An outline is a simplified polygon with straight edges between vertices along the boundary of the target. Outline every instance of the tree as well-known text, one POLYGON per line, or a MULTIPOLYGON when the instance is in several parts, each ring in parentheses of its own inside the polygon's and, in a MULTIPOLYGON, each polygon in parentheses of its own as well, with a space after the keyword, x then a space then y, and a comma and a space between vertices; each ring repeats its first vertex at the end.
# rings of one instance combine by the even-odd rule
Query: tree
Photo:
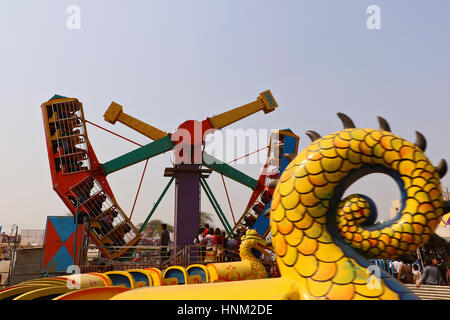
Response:
MULTIPOLYGON (((155 220, 150 220, 145 227, 142 232, 142 234, 151 238, 159 238, 159 237, 161 233, 161 224, 166 222, 164 222, 159 219, 153 219, 155 220)), ((206 223, 207 223, 212 227, 213 227, 212 222, 213 224, 213 215, 210 213, 201 211, 199 214, 199 220, 200 226, 202 226, 206 223)), ((170 233, 174 231, 174 226, 168 223, 165 224, 167 224, 167 229, 170 233)), ((137 229, 141 230, 141 228, 143 224, 142 222, 136 225, 137 229)))
MULTIPOLYGON (((161 224, 166 223, 164 222, 158 219, 154 219, 149 221, 141 233, 151 238, 159 238, 160 235, 162 230, 161 228, 161 224)), ((170 233, 174 231, 174 229, 173 225, 167 223, 167 229, 170 233)), ((138 222, 137 227, 139 229, 142 227, 143 223, 139 223, 138 222)))
POLYGON ((199 216, 199 222, 200 226, 202 226, 206 223, 207 223, 212 227, 213 218, 211 213, 200 211, 199 216))

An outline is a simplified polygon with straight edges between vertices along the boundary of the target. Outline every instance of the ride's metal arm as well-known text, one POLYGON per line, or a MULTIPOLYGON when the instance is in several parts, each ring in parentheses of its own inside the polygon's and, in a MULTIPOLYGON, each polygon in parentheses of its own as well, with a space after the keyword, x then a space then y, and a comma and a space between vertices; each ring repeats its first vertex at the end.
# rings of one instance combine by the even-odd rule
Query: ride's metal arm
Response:
POLYGON ((101 165, 105 175, 125 168, 132 165, 140 162, 147 159, 171 150, 173 149, 174 145, 170 137, 172 136, 168 135, 164 137, 139 148, 125 154, 107 162, 101 165))
POLYGON ((211 126, 216 129, 220 129, 262 110, 266 114, 275 110, 278 105, 270 91, 271 90, 266 91, 261 93, 257 99, 257 100, 245 105, 236 108, 215 116, 208 118, 208 120, 211 126))
POLYGON ((104 120, 114 125, 117 121, 137 131, 147 137, 153 140, 157 140, 163 138, 169 134, 144 122, 129 115, 123 112, 123 107, 113 101, 107 110, 104 115, 104 120))
POLYGON ((258 181, 238 170, 204 152, 203 155, 203 165, 210 169, 214 170, 214 171, 219 173, 252 189, 252 190, 256 188, 258 181))

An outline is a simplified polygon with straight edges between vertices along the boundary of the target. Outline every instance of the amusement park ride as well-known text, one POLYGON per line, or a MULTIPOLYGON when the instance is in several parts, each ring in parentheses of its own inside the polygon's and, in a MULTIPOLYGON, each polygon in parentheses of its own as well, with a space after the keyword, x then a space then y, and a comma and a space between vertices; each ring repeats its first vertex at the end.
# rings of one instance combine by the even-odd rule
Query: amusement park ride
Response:
POLYGON ((100 248, 106 258, 114 259, 124 255, 129 247, 137 244, 140 238, 140 233, 158 206, 171 184, 175 181, 175 220, 174 245, 179 246, 190 245, 199 225, 200 199, 200 190, 203 189, 217 214, 225 230, 230 237, 237 232, 243 232, 249 228, 255 229, 263 237, 267 236, 269 229, 269 219, 262 214, 270 203, 274 186, 269 186, 271 181, 276 181, 298 148, 298 137, 288 129, 275 131, 271 136, 267 162, 258 181, 203 151, 206 135, 220 129, 260 111, 267 114, 275 110, 278 105, 269 90, 261 93, 255 101, 201 121, 189 120, 182 123, 174 133, 167 133, 125 113, 119 104, 112 102, 103 119, 112 124, 119 122, 133 129, 154 141, 104 163, 99 163, 88 137, 82 104, 76 99, 56 95, 42 105, 43 115, 52 180, 54 189, 79 222, 84 216, 90 220, 90 237, 100 248), (107 175, 161 154, 173 150, 175 161, 174 167, 166 168, 164 175, 171 178, 139 231, 118 204, 106 178, 107 175), (233 227, 228 222, 206 180, 212 170, 250 188, 253 192, 244 213, 233 227))
POLYGON ((239 248, 241 261, 195 264, 185 267, 172 265, 162 270, 155 268, 80 274, 77 290, 69 287, 71 276, 52 277, 26 281, 0 291, 0 299, 28 300, 35 299, 198 300, 274 299, 305 300, 417 300, 418 296, 382 268, 376 273, 369 259, 378 258, 389 259, 414 253, 430 240, 439 224, 449 225, 450 217, 450 201, 444 201, 440 181, 448 169, 444 159, 435 167, 425 155, 426 139, 418 132, 415 144, 392 133, 386 120, 379 118, 380 129, 358 128, 348 116, 338 112, 345 128, 322 137, 314 131, 306 132, 313 142, 297 154, 298 137, 289 130, 277 130, 271 137, 267 162, 259 179, 254 179, 202 151, 205 135, 259 111, 271 112, 278 106, 270 92, 266 90, 254 102, 202 121, 186 121, 172 134, 166 133, 124 113, 120 105, 112 103, 104 118, 113 124, 118 121, 155 140, 148 144, 103 164, 98 162, 87 135, 82 105, 77 99, 55 96, 42 105, 53 187, 75 216, 87 216, 91 222, 91 239, 101 247, 106 258, 118 258, 139 241, 140 233, 118 205, 106 179, 106 175, 168 151, 173 151, 176 159, 174 167, 166 169, 165 175, 172 178, 148 216, 148 220, 172 182, 176 180, 175 205, 175 245, 182 245, 190 240, 198 225, 200 187, 204 189, 226 230, 231 235, 246 229, 239 248), (377 215, 373 200, 362 194, 343 195, 352 183, 371 173, 385 173, 395 180, 402 193, 402 208, 392 220, 374 225, 377 215), (205 179, 212 170, 249 187, 253 192, 243 215, 232 228, 228 224, 205 179), (280 277, 269 278, 260 260, 253 255, 252 248, 263 252, 269 230, 280 277))

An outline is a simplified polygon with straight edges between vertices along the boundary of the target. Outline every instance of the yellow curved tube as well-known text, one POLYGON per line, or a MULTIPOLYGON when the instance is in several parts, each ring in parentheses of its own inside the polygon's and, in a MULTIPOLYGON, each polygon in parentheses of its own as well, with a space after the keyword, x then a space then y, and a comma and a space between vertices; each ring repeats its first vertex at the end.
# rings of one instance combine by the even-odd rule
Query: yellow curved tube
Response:
POLYGON ((91 288, 83 289, 66 293, 55 298, 52 300, 108 300, 120 293, 130 290, 130 288, 118 287, 95 287, 91 288))
POLYGON ((47 284, 31 284, 27 285, 17 285, 6 289, 1 291, 0 294, 0 300, 11 299, 11 297, 15 297, 31 291, 44 288, 48 288, 50 286, 47 284))
POLYGON ((69 287, 61 286, 52 286, 54 287, 49 287, 41 288, 24 293, 14 298, 13 300, 32 300, 40 298, 44 298, 49 296, 60 295, 74 290, 67 288, 69 287))
POLYGON ((152 278, 153 284, 155 286, 162 286, 163 281, 162 280, 162 271, 156 268, 145 268, 144 270, 148 271, 150 274, 152 278))
POLYGON ((298 300, 300 296, 298 283, 294 280, 282 278, 275 278, 273 279, 248 280, 233 282, 205 283, 182 286, 178 286, 146 287, 127 291, 114 296, 111 300, 298 300))

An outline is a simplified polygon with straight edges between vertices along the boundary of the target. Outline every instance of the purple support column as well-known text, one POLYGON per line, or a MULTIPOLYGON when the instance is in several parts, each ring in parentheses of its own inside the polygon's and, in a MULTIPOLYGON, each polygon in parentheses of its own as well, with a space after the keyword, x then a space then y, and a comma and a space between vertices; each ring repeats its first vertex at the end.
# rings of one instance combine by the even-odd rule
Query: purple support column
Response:
POLYGON ((200 177, 202 173, 199 165, 182 164, 175 167, 175 195, 174 238, 174 244, 178 247, 183 247, 186 245, 192 245, 194 239, 199 227, 200 197, 200 177))

